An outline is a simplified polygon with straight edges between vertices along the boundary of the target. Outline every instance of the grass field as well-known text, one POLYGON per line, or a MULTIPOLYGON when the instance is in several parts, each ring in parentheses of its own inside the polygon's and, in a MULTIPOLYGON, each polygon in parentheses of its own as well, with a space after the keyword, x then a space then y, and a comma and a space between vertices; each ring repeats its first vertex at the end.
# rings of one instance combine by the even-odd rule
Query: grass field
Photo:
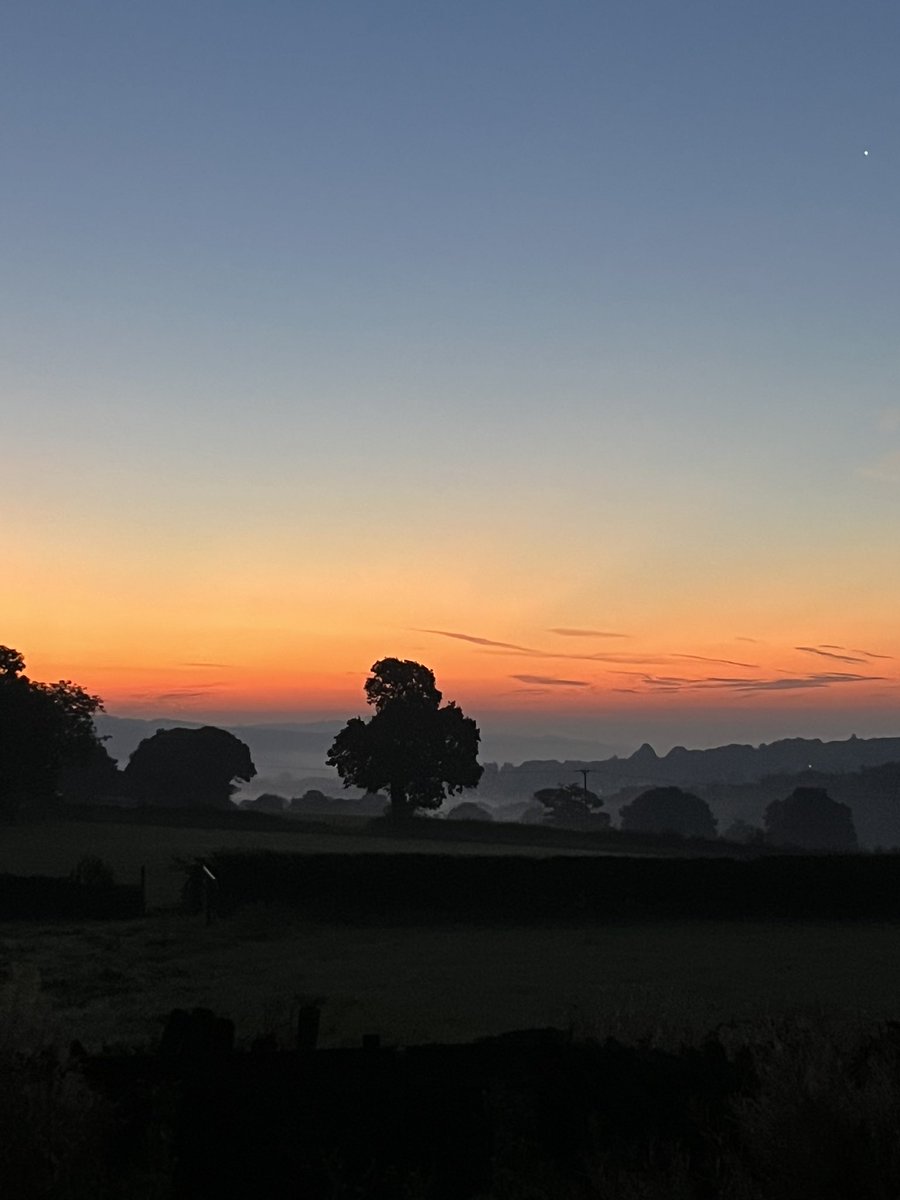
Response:
POLYGON ((350 927, 304 923, 291 913, 253 907, 206 928, 200 918, 164 913, 129 922, 34 925, 13 922, 0 926, 0 961, 6 989, 0 1002, 0 1024, 28 1026, 38 1039, 66 1043, 76 1036, 92 1049, 104 1043, 147 1044, 158 1038, 162 1017, 173 1007, 205 1006, 234 1019, 244 1038, 272 1030, 289 1046, 294 1012, 300 1004, 322 1001, 322 1045, 356 1045, 363 1033, 378 1032, 391 1044, 411 1044, 432 1040, 465 1040, 517 1028, 553 1025, 589 1035, 696 1037, 720 1023, 800 1014, 862 1022, 900 1016, 900 929, 890 925, 695 922, 605 926, 469 928, 448 926, 350 927))
POLYGON ((147 870, 147 905, 151 909, 176 905, 185 876, 175 865, 175 860, 208 855, 219 849, 264 849, 296 853, 428 853, 569 855, 590 853, 589 844, 569 846, 541 843, 541 830, 535 829, 532 844, 505 844, 501 842, 442 841, 406 836, 396 838, 366 835, 363 821, 353 818, 334 819, 329 826, 309 831, 300 826, 290 832, 127 824, 65 820, 6 826, 0 837, 0 873, 66 876, 83 855, 97 855, 110 864, 119 883, 137 883, 142 865, 147 870))
MULTIPOLYGON (((717 1024, 802 1013, 857 1022, 900 1017, 900 927, 888 924, 697 921, 490 927, 443 923, 363 926, 314 923, 293 912, 256 906, 205 927, 202 918, 161 910, 128 922, 6 923, 0 926, 0 1038, 68 1041, 77 1037, 91 1049, 105 1043, 148 1044, 158 1037, 163 1016, 173 1007, 205 1006, 234 1019, 246 1039, 271 1029, 288 1045, 298 1005, 321 1000, 323 1045, 355 1044, 365 1032, 379 1032, 388 1043, 411 1044, 431 1040, 464 1040, 517 1028, 556 1025, 599 1036, 699 1036, 717 1024)), ((501 846, 423 843, 412 839, 367 838, 360 830, 288 834, 71 822, 6 828, 0 848, 0 872, 67 874, 82 854, 98 854, 112 864, 121 883, 136 879, 141 865, 147 865, 151 907, 176 900, 183 877, 172 863, 228 845, 326 853, 331 851, 501 853, 501 846)), ((560 853, 558 849, 532 847, 527 853, 560 853)))

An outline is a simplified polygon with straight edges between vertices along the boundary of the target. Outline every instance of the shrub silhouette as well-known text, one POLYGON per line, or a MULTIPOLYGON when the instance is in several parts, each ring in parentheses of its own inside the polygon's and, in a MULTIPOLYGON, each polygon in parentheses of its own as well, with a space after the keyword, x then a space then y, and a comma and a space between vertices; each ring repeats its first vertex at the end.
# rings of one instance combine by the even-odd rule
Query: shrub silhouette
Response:
POLYGON ((94 887, 111 887, 115 882, 115 875, 111 866, 98 856, 92 855, 84 855, 78 861, 70 874, 70 879, 82 885, 94 887))

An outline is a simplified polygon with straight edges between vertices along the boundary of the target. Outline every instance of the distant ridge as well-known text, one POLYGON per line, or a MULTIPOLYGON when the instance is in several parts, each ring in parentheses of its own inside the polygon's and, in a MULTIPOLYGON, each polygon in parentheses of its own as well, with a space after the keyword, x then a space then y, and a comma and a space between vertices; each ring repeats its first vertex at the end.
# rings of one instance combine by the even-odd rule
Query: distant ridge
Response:
POLYGON ((810 770, 821 773, 841 774, 900 760, 900 737, 862 739, 854 735, 844 741, 823 741, 819 739, 791 738, 758 745, 732 744, 714 748, 691 750, 679 745, 660 758, 647 742, 629 757, 598 760, 530 760, 518 766, 505 765, 496 775, 497 792, 501 794, 530 790, 525 779, 556 774, 562 779, 586 768, 591 773, 593 786, 609 789, 631 786, 728 784, 755 783, 770 775, 797 774, 810 770), (521 785, 515 777, 521 774, 521 785))

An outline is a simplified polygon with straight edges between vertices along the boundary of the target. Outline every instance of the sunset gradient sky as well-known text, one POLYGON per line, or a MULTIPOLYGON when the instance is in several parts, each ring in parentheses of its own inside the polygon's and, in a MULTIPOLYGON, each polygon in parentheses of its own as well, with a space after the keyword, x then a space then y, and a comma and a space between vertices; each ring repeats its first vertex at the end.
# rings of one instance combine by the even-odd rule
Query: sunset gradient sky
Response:
POLYGON ((191 0, 8 0, 0 40, 0 153, 2 544, 7 581, 0 594, 0 641, 23 651, 35 679, 71 678, 103 696, 110 713, 202 719, 311 719, 359 710, 368 667, 386 654, 427 662, 445 693, 482 721, 588 732, 604 742, 707 745, 721 740, 900 733, 900 7, 891 0, 684 0, 458 0, 191 0))

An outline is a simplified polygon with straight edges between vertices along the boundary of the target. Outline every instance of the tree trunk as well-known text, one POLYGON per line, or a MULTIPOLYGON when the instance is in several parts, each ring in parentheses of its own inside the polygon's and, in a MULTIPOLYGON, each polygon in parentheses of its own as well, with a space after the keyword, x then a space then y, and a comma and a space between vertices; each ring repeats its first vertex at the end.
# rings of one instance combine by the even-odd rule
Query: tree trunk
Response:
POLYGON ((410 814, 405 788, 400 784, 392 784, 390 789, 391 815, 394 820, 405 820, 410 814))

